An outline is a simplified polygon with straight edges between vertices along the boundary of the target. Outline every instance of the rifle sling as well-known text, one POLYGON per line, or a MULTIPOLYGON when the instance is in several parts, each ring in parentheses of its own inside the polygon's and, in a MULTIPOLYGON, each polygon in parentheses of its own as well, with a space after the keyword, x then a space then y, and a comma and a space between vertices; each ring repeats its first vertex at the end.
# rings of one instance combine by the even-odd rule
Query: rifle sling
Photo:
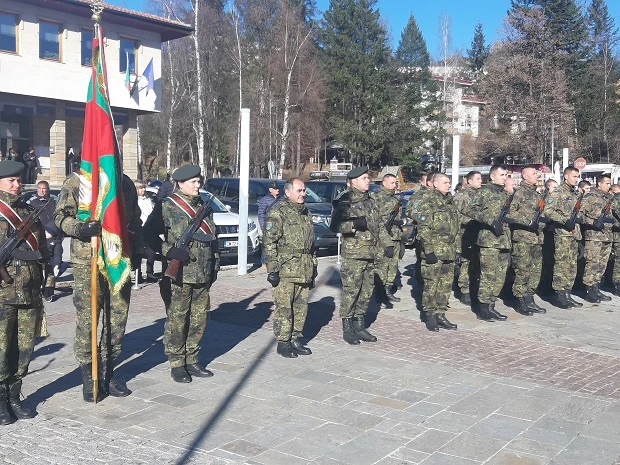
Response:
MULTIPOLYGON (((6 219, 12 227, 16 230, 22 225, 23 220, 15 210, 9 205, 0 199, 0 215, 6 219)), ((37 252, 39 249, 39 243, 37 238, 31 231, 27 231, 24 238, 25 242, 28 244, 32 251, 37 252)))
MULTIPOLYGON (((197 216, 197 212, 192 206, 187 203, 187 201, 177 194, 173 193, 169 197, 172 202, 176 205, 192 220, 197 216)), ((202 220, 199 229, 205 234, 209 235, 213 235, 213 233, 209 227, 204 220, 202 220)))

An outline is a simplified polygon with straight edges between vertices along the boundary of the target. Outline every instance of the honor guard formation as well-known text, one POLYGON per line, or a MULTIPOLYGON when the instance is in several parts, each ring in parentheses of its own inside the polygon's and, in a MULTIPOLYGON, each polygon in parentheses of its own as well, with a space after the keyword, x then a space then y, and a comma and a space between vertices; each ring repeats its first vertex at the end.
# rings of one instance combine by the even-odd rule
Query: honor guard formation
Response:
MULTIPOLYGON (((371 194, 368 168, 360 167, 347 172, 347 190, 334 201, 330 229, 340 235, 342 292, 339 311, 344 342, 354 345, 378 340, 368 329, 366 316, 371 296, 388 305, 397 301, 399 262, 406 256, 401 227, 415 224, 414 292, 421 296, 421 320, 429 331, 458 330, 448 317, 451 292, 481 320, 492 322, 510 319, 494 308, 501 293, 510 292, 516 299, 515 311, 527 317, 547 312, 536 303, 536 295, 552 295, 551 304, 563 309, 584 305, 571 294, 577 288, 589 304, 613 299, 599 290, 604 274, 613 285, 613 293, 620 296, 620 185, 612 185, 609 174, 598 175, 595 187, 579 179, 579 171, 571 165, 564 170, 561 184, 550 179, 541 186, 539 170, 525 166, 519 187, 501 165, 492 166, 485 186, 481 172, 471 171, 453 196, 449 177, 442 173, 423 174, 420 188, 411 195, 405 207, 394 174, 385 174, 379 190, 371 194)), ((69 237, 74 279, 72 300, 76 310, 76 330, 73 351, 82 373, 84 401, 90 402, 132 394, 115 376, 116 363, 121 353, 131 298, 131 279, 117 286, 95 269, 91 241, 102 236, 102 223, 81 216, 82 174, 69 174, 55 203, 44 180, 30 199, 21 195, 24 163, 3 159, 0 166, 0 425, 34 417, 37 413, 22 404, 21 391, 37 337, 45 334, 44 300, 52 300, 56 278, 63 273, 62 237, 69 237), (93 352, 91 327, 94 312, 101 326, 97 350, 93 352), (90 293, 93 278, 96 282, 97 295, 90 293)), ((197 377, 210 377, 214 374, 198 361, 210 306, 210 292, 220 269, 218 237, 209 198, 200 195, 201 171, 197 165, 183 165, 173 172, 171 182, 163 183, 154 201, 144 196, 145 184, 121 176, 124 219, 129 238, 132 269, 140 270, 142 258, 147 258, 147 280, 156 281, 152 263, 157 253, 164 257, 159 287, 166 313, 163 342, 173 381, 187 384, 197 377)), ((303 337, 310 293, 315 286, 318 265, 312 216, 305 204, 306 190, 303 180, 292 177, 280 190, 276 182, 269 183, 269 195, 261 199, 259 211, 263 237, 263 258, 267 281, 272 287, 274 306, 272 318, 278 354, 288 359, 313 354, 303 337)))

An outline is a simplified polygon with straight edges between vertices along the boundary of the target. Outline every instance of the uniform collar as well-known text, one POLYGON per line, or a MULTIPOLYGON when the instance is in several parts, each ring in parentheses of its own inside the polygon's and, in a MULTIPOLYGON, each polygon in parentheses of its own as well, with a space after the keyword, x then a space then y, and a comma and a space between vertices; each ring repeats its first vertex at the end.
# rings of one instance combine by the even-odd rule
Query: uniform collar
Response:
POLYGON ((189 204, 193 206, 197 206, 201 204, 201 199, 200 195, 193 196, 185 194, 181 191, 177 189, 174 193, 182 198, 189 204))
POLYGON ((20 198, 18 195, 14 195, 3 191, 0 191, 0 199, 6 203, 12 206, 15 206, 20 203, 20 198))

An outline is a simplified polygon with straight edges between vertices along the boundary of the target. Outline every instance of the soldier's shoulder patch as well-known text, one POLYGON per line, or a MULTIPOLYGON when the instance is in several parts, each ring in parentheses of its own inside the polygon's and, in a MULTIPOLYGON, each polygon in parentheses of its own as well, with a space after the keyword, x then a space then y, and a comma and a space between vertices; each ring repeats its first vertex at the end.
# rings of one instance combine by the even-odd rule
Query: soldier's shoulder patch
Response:
POLYGON ((273 222, 271 221, 267 221, 265 224, 265 228, 267 231, 272 229, 273 227, 273 222))
POLYGON ((419 221, 425 221, 426 219, 426 215, 425 215, 421 213, 420 212, 417 216, 419 221))
POLYGON ((550 204, 554 203, 554 199, 553 198, 549 198, 545 200, 545 203, 549 205, 550 204))

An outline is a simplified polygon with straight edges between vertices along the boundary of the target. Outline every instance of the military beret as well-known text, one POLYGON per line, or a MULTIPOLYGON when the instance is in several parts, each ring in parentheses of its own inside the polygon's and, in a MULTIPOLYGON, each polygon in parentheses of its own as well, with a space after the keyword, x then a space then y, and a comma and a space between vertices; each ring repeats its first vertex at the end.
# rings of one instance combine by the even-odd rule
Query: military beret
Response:
POLYGON ((355 179, 368 172, 368 167, 358 167, 351 170, 347 173, 347 178, 350 179, 355 179))
POLYGON ((194 178, 199 177, 201 173, 200 167, 196 165, 183 165, 175 170, 172 175, 172 180, 181 182, 194 178))
POLYGON ((24 169, 24 164, 18 161, 12 160, 5 160, 0 162, 0 178, 11 177, 20 175, 24 169))

